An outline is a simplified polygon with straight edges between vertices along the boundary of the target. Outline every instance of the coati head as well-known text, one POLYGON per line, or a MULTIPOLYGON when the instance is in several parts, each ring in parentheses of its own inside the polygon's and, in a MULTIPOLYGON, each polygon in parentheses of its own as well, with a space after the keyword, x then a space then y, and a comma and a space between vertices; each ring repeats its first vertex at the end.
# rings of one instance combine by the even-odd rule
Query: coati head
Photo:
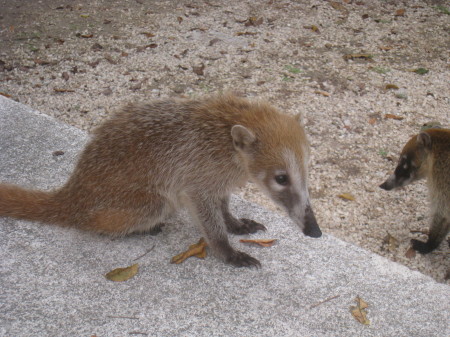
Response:
POLYGON ((424 131, 410 139, 404 147, 402 151, 396 168, 394 172, 384 183, 380 185, 380 188, 387 190, 393 190, 391 189, 402 187, 425 177, 427 172, 427 158, 432 146, 431 136, 425 131, 424 131))
POLYGON ((320 237, 322 233, 318 225, 311 206, 308 188, 308 178, 309 144, 302 126, 299 121, 288 115, 277 114, 260 115, 258 120, 251 121, 250 126, 234 125, 231 130, 234 147, 240 155, 250 176, 250 180, 254 182, 275 202, 286 209, 291 219, 301 227, 304 234, 311 237, 320 237))

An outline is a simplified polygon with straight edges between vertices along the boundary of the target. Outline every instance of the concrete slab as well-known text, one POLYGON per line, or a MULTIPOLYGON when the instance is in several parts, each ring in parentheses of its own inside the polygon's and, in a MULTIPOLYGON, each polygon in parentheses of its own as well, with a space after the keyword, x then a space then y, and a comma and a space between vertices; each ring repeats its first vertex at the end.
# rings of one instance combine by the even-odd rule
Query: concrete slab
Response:
MULTIPOLYGON (((411 337, 450 336, 450 287, 419 273, 326 234, 320 239, 305 238, 289 219, 234 197, 233 210, 239 216, 252 218, 267 225, 269 231, 251 237, 278 239, 278 244, 269 248, 258 248, 238 243, 239 237, 231 237, 234 245, 258 258, 262 264, 262 269, 240 269, 229 266, 210 256, 203 260, 193 258, 180 265, 170 265, 170 258, 198 240, 201 235, 184 213, 156 236, 137 235, 116 239, 74 230, 4 218, 0 218, 0 336, 247 336, 380 336, 411 337), (127 266, 137 262, 140 266, 139 274, 127 282, 117 283, 106 280, 104 274, 115 268, 127 266), (353 318, 349 309, 358 295, 370 305, 367 310, 370 326, 362 325, 353 318)), ((70 173, 77 155, 87 138, 83 132, 62 124, 27 107, 0 96, 0 181, 47 189, 61 185, 70 173), (63 155, 55 156, 54 151, 64 151, 63 155)))

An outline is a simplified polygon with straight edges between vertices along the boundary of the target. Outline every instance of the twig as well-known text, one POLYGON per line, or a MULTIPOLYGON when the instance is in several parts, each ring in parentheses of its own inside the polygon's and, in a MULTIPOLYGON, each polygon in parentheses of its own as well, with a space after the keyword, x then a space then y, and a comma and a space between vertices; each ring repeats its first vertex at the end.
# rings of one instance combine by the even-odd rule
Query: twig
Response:
POLYGON ((110 315, 106 317, 113 318, 117 318, 130 319, 134 319, 139 320, 139 318, 138 317, 130 316, 114 316, 110 315))
POLYGON ((341 295, 337 295, 330 297, 326 299, 311 306, 310 309, 314 308, 322 304, 332 300, 340 296, 341 295))
POLYGON ((131 261, 135 261, 143 257, 153 250, 155 248, 155 244, 143 254, 140 256, 139 256, 133 260, 131 261))

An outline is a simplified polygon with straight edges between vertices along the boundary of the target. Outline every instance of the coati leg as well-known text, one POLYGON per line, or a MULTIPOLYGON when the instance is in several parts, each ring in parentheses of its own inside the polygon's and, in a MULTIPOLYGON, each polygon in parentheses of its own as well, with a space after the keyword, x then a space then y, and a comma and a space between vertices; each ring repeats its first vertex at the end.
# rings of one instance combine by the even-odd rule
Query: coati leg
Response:
POLYGON ((202 228, 209 246, 216 255, 221 258, 227 263, 231 264, 238 267, 249 267, 253 266, 260 267, 260 263, 258 260, 243 252, 237 251, 229 244, 225 223, 221 209, 222 200, 217 199, 205 194, 199 194, 189 200, 189 210, 192 216, 200 226, 202 228))
POLYGON ((229 197, 227 197, 222 200, 221 204, 221 208, 224 221, 227 229, 229 233, 240 235, 247 234, 255 233, 256 231, 261 230, 266 231, 266 227, 258 222, 249 219, 241 218, 240 220, 236 218, 230 213, 229 208, 229 197))
POLYGON ((444 239, 448 232, 450 227, 450 222, 440 214, 434 213, 432 221, 430 228, 427 242, 423 242, 415 239, 412 239, 411 241, 413 249, 417 251, 422 254, 426 254, 431 252, 439 246, 444 239))

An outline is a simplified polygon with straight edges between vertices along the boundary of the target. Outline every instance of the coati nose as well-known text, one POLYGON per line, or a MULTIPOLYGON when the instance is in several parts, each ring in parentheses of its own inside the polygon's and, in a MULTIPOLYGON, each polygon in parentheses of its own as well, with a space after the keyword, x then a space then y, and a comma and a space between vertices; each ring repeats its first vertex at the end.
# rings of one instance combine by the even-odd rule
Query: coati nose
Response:
POLYGON ((310 205, 308 205, 305 210, 304 224, 304 228, 303 233, 307 236, 314 237, 312 238, 317 238, 322 236, 322 233, 319 227, 317 222, 313 211, 310 205))
POLYGON ((387 182, 389 181, 385 181, 385 182, 378 186, 381 188, 388 191, 391 190, 392 190, 393 186, 392 186, 387 182))

